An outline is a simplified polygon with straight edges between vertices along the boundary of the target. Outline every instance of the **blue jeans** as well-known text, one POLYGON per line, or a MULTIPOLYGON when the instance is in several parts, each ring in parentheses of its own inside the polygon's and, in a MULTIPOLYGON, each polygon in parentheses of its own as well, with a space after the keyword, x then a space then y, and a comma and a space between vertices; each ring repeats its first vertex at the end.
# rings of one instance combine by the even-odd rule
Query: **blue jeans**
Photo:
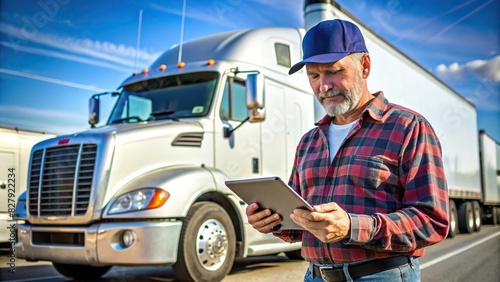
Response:
MULTIPOLYGON (((343 270, 348 282, 394 282, 420 282, 420 268, 418 258, 411 258, 411 263, 407 264, 391 269, 373 274, 365 276, 359 277, 353 280, 350 276, 348 272, 348 268, 349 264, 334 264, 333 267, 343 268, 343 270)), ((315 277, 313 278, 309 268, 308 267, 304 278, 304 282, 321 282, 323 281, 321 277, 315 277)), ((317 264, 318 267, 322 265, 317 264)))

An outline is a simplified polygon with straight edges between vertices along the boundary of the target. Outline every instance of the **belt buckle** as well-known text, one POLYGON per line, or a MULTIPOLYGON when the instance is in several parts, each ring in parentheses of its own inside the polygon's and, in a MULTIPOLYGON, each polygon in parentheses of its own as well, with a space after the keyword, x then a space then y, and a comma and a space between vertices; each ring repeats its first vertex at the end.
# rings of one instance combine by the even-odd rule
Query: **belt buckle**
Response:
POLYGON ((347 281, 342 268, 337 269, 331 266, 319 266, 319 270, 321 277, 323 281, 332 282, 338 282, 347 281), (328 275, 323 272, 325 270, 331 270, 330 275, 328 275))

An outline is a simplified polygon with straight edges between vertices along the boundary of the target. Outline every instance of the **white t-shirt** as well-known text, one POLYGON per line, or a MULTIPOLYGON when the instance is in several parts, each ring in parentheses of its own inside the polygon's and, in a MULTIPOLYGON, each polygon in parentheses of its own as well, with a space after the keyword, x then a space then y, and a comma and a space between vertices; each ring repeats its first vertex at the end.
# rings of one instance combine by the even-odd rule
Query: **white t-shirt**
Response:
POLYGON ((331 164, 333 160, 341 145, 347 136, 347 135, 354 124, 357 120, 354 121, 350 123, 341 125, 337 125, 333 123, 330 124, 328 131, 328 137, 330 157, 330 162, 331 164))

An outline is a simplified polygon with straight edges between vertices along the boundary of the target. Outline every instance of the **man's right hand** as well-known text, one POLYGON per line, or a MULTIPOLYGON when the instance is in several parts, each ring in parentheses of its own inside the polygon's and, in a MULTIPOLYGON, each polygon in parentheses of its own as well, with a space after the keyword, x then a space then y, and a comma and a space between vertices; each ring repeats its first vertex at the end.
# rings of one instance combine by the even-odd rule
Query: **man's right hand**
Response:
POLYGON ((275 231, 280 230, 273 230, 273 228, 279 225, 282 220, 279 214, 273 213, 268 209, 266 209, 259 211, 259 205, 256 203, 252 203, 247 206, 246 213, 248 219, 248 223, 255 229, 260 232, 266 234, 275 231))

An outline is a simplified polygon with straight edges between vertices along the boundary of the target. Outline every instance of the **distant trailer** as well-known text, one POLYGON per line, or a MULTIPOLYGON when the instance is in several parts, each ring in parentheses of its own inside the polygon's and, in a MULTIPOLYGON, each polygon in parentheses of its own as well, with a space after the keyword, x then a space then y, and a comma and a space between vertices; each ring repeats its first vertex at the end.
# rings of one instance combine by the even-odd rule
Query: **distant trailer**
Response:
POLYGON ((32 146, 38 142, 55 136, 56 135, 43 132, 26 130, 0 125, 0 244, 10 243, 11 233, 8 228, 14 223, 11 217, 11 213, 18 202, 17 197, 26 190, 28 167, 31 150, 32 146))

